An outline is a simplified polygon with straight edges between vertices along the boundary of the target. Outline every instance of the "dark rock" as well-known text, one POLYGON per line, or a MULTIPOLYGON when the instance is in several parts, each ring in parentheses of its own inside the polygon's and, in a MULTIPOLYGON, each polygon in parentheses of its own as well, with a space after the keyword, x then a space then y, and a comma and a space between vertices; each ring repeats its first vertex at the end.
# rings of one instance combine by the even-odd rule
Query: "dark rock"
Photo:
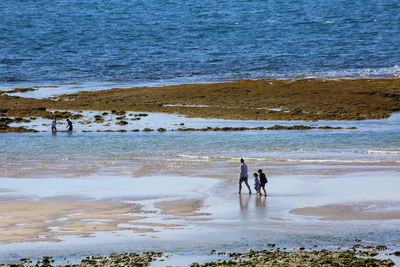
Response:
POLYGON ((145 117, 149 115, 145 113, 138 113, 140 114, 136 114, 133 116, 138 117, 145 117))
POLYGON ((121 116, 126 114, 126 112, 124 111, 118 111, 116 112, 115 113, 115 114, 121 116))
POLYGON ((116 123, 118 125, 123 125, 121 126, 126 125, 129 123, 126 121, 125 121, 122 120, 116 123))
POLYGON ((75 120, 79 119, 83 117, 83 115, 79 114, 74 114, 72 115, 68 118, 75 120))
POLYGON ((383 245, 376 245, 374 248, 379 251, 383 251, 388 249, 387 246, 383 245))

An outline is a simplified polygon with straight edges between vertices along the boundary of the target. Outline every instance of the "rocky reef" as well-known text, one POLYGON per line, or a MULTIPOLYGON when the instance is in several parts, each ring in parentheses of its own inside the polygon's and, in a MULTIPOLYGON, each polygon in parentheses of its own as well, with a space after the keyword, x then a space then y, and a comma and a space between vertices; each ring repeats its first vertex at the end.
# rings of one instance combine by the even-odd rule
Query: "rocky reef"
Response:
POLYGON ((126 253, 120 254, 112 253, 108 256, 89 256, 83 259, 82 259, 80 263, 76 264, 69 263, 61 265, 55 265, 54 262, 55 262, 53 258, 49 256, 45 256, 40 260, 35 263, 31 260, 27 258, 20 259, 20 263, 12 264, 0 264, 0 266, 5 267, 20 267, 35 266, 48 267, 52 266, 75 267, 87 267, 94 266, 92 267, 109 266, 149 266, 151 262, 162 256, 162 253, 156 252, 145 252, 141 253, 126 253))
POLYGON ((112 111, 117 115, 124 115, 125 111, 148 112, 159 112, 180 114, 192 117, 252 120, 351 120, 380 119, 389 117, 393 112, 400 111, 400 78, 387 78, 383 79, 300 79, 274 80, 248 80, 207 84, 193 84, 156 87, 136 87, 124 89, 115 89, 81 92, 43 99, 26 98, 9 95, 5 92, 0 93, 0 106, 2 110, 7 110, 7 115, 20 117, 37 116, 49 118, 55 114, 47 114, 44 110, 99 110, 112 111))
MULTIPOLYGON (((190 267, 217 266, 283 266, 294 266, 353 266, 383 266, 387 267, 394 266, 394 262, 390 259, 375 259, 374 256, 378 255, 377 251, 387 250, 386 245, 365 247, 361 246, 342 251, 317 250, 305 251, 303 247, 297 248, 297 251, 283 251, 279 248, 273 251, 271 250, 251 251, 247 253, 224 253, 212 251, 213 254, 220 255, 226 255, 230 258, 226 260, 220 260, 216 262, 211 262, 203 264, 193 263, 190 267)), ((274 244, 269 244, 268 247, 274 247, 274 244)))
MULTIPOLYGON (((211 254, 221 256, 222 259, 212 262, 201 264, 194 262, 189 266, 194 267, 217 266, 285 266, 293 267, 298 266, 365 266, 388 267, 394 266, 394 262, 388 258, 373 258, 380 252, 389 250, 385 245, 370 245, 366 246, 359 244, 355 245, 350 249, 333 251, 324 249, 320 250, 307 250, 303 247, 296 248, 291 251, 286 251, 286 249, 276 248, 274 243, 267 243, 268 249, 256 251, 251 250, 245 253, 234 253, 218 252, 212 249, 211 254)), ((35 262, 27 258, 20 259, 20 263, 8 264, 6 263, 0 264, 3 267, 52 266, 68 267, 99 266, 149 266, 152 261, 164 261, 172 255, 165 255, 160 252, 144 252, 142 253, 121 253, 123 254, 112 253, 108 256, 89 256, 81 260, 80 263, 68 263, 61 265, 55 265, 55 260, 49 256, 45 256, 35 262)), ((395 251, 384 255, 400 256, 400 251, 395 251)))

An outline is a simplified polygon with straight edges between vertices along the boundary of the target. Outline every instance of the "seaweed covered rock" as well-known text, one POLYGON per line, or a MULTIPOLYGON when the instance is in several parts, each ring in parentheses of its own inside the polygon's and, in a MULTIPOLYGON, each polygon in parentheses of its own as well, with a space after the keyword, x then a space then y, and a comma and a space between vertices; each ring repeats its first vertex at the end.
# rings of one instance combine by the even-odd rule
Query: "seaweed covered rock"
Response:
POLYGON ((304 251, 300 250, 297 252, 283 252, 279 250, 273 251, 264 250, 260 251, 251 251, 247 253, 228 253, 230 259, 220 262, 211 262, 203 264, 193 263, 191 267, 210 266, 287 266, 363 266, 394 266, 393 260, 387 259, 361 258, 357 256, 355 252, 350 250, 337 252, 325 250, 315 251, 304 251))

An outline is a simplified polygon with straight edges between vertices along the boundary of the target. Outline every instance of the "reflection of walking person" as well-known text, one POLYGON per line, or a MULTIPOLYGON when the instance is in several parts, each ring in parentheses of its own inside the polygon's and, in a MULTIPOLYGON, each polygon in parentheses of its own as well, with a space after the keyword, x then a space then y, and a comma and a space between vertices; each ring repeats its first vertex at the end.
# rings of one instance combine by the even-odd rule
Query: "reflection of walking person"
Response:
POLYGON ((52 133, 56 133, 57 132, 56 123, 57 125, 56 118, 53 118, 51 126, 51 129, 52 133))
POLYGON ((249 185, 248 182, 248 170, 247 166, 244 162, 244 160, 242 157, 240 161, 242 162, 240 170, 239 188, 239 192, 237 193, 241 194, 242 184, 244 181, 249 191, 249 194, 251 194, 251 190, 249 185))
POLYGON ((72 122, 68 119, 66 120, 67 122, 67 131, 72 132, 73 128, 72 122))
POLYGON ((263 169, 259 169, 258 171, 260 179, 260 185, 259 192, 261 196, 261 188, 262 188, 265 194, 265 196, 267 196, 265 188, 265 184, 269 182, 268 181, 265 175, 262 170, 263 169))

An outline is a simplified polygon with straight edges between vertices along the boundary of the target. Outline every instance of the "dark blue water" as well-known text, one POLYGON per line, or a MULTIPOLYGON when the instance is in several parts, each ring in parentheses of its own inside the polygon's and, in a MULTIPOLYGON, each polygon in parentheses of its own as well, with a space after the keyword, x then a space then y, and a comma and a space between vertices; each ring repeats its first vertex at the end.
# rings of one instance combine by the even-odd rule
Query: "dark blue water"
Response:
POLYGON ((201 1, 155 0, 140 1, 135 0, 1 0, 0 5, 0 88, 18 84, 104 83, 109 82, 122 85, 130 84, 215 81, 251 78, 327 76, 400 76, 400 2, 396 0, 375 1, 359 0, 352 1, 294 0, 271 1, 259 0, 205 0, 201 1))

